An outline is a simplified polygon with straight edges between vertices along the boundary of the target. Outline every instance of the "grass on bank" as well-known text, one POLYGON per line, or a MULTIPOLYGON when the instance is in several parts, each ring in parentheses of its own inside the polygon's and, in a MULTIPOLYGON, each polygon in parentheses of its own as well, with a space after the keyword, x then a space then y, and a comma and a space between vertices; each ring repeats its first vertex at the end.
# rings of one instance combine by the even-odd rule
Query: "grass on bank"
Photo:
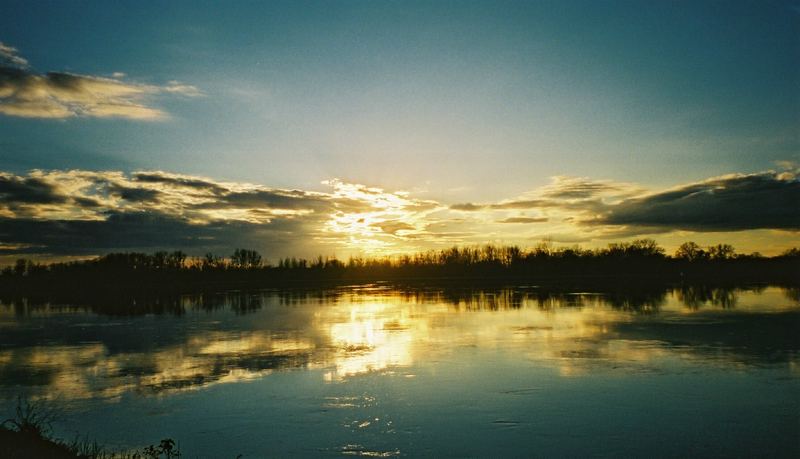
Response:
POLYGON ((172 459, 181 457, 181 453, 175 441, 169 438, 161 440, 158 445, 150 445, 139 450, 122 452, 108 450, 94 441, 78 437, 69 442, 52 436, 52 424, 57 418, 56 412, 38 403, 19 397, 14 417, 7 419, 0 424, 0 457, 10 459, 35 458, 68 459, 172 459))

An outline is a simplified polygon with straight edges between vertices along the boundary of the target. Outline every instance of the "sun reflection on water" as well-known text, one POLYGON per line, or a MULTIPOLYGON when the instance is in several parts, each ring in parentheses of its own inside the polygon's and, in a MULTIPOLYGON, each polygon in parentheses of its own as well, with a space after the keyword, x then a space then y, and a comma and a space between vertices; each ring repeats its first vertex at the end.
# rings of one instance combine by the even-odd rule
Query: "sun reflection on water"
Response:
POLYGON ((410 366, 413 362, 412 353, 412 346, 415 341, 419 342, 426 338, 420 333, 424 327, 417 327, 419 320, 410 320, 406 311, 390 303, 367 302, 355 303, 336 307, 350 310, 343 313, 334 313, 334 317, 326 317, 320 325, 328 328, 331 344, 336 350, 332 363, 334 368, 324 374, 325 381, 341 380, 346 377, 369 372, 384 370, 390 367, 410 366))

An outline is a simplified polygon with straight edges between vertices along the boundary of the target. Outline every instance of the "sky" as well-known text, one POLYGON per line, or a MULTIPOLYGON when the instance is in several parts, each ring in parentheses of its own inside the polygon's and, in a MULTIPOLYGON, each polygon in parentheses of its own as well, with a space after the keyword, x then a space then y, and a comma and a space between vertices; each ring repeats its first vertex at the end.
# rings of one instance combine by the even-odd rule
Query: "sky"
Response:
POLYGON ((180 249, 192 254, 228 254, 236 247, 254 248, 270 258, 335 254, 383 255, 459 245, 494 243, 534 246, 543 240, 588 248, 648 236, 671 250, 684 241, 732 243, 741 252, 779 253, 800 242, 800 2, 501 1, 149 2, 0 2, 0 262, 23 256, 44 259, 83 257, 114 251, 180 249))

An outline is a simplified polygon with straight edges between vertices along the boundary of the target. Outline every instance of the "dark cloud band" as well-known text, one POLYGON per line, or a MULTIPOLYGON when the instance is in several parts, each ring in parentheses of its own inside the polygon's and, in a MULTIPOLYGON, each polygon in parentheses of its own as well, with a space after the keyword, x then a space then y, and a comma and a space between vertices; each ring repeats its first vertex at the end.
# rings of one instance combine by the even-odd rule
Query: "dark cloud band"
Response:
POLYGON ((800 230, 800 183, 794 175, 769 172, 758 174, 730 176, 688 185, 664 192, 627 200, 612 206, 600 217, 591 221, 592 224, 649 226, 698 231, 730 231, 756 229, 771 229, 800 230))

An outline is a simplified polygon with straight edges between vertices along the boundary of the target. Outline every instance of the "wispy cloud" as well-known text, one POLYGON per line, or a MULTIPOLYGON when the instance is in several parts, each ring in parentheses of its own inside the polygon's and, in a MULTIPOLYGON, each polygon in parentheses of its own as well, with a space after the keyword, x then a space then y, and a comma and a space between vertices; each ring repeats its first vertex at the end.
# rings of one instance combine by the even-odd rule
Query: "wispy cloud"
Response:
POLYGON ((478 204, 470 203, 458 203, 450 206, 450 209, 459 211, 472 212, 481 210, 486 208, 486 206, 478 204))
POLYGON ((545 217, 510 217, 498 221, 498 223, 540 223, 547 222, 549 219, 545 217))
POLYGON ((75 117, 122 118, 153 121, 168 118, 168 113, 150 104, 151 100, 158 95, 171 94, 193 98, 202 94, 196 87, 175 81, 171 81, 164 85, 141 84, 124 80, 125 74, 115 73, 113 77, 106 77, 59 72, 38 73, 31 69, 27 60, 20 56, 16 49, 0 42, 0 114, 11 116, 31 118, 66 118, 75 117))
POLYGON ((24 68, 28 66, 28 61, 20 56, 19 56, 16 48, 12 47, 0 42, 0 65, 4 66, 8 66, 8 65, 16 67, 24 68))
POLYGON ((557 176, 553 176, 550 184, 537 191, 536 194, 544 198, 564 200, 582 200, 603 198, 612 199, 619 199, 625 196, 640 194, 644 189, 633 184, 608 180, 597 180, 585 177, 557 176))

